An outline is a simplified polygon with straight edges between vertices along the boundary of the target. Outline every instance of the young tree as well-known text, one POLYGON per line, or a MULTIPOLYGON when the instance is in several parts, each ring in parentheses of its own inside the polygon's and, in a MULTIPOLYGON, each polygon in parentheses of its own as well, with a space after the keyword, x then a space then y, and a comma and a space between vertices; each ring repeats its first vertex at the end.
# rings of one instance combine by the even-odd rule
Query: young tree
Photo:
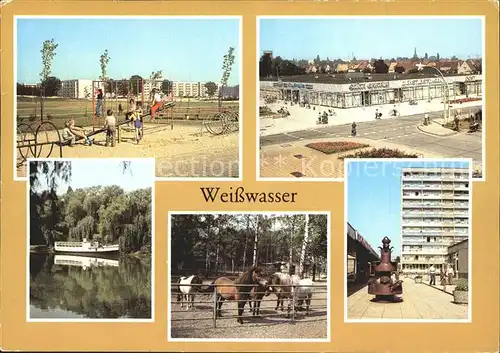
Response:
POLYGON ((221 82, 219 93, 219 108, 223 107, 222 106, 222 98, 224 87, 226 87, 229 78, 231 73, 235 58, 234 51, 234 47, 229 47, 227 54, 224 55, 223 65, 222 68, 223 72, 221 82))
POLYGON ((42 71, 40 72, 41 84, 40 99, 41 119, 43 122, 43 106, 45 91, 45 85, 51 73, 52 63, 53 60, 56 55, 56 50, 58 46, 53 39, 49 40, 44 40, 41 51, 42 59, 42 71))
POLYGON ((105 81, 108 79, 107 74, 107 69, 109 62, 111 58, 108 53, 108 51, 106 48, 102 55, 101 53, 99 62, 100 62, 101 73, 100 80, 105 81))

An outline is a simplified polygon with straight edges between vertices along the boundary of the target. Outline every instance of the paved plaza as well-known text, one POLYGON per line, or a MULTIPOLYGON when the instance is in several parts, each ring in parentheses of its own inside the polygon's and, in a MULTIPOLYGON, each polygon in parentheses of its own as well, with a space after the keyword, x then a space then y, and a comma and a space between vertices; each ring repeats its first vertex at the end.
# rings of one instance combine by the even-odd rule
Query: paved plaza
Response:
POLYGON ((467 320, 468 316, 468 305, 454 304, 452 295, 447 292, 443 292, 441 287, 432 287, 423 283, 416 284, 412 278, 403 278, 403 293, 402 297, 403 301, 398 303, 376 303, 371 301, 374 296, 368 294, 367 286, 361 289, 347 298, 347 317, 349 320, 354 319, 367 319, 371 320, 378 319, 393 319, 452 320, 458 319, 467 320))
MULTIPOLYGON (((260 177, 295 177, 291 173, 300 172, 302 177, 343 178, 343 161, 337 159, 336 155, 327 155, 304 146, 308 143, 313 142, 336 141, 348 140, 353 142, 366 143, 373 147, 380 148, 384 147, 403 150, 408 153, 415 153, 422 157, 429 158, 473 158, 473 169, 482 169, 482 139, 481 132, 471 133, 455 133, 450 130, 442 128, 436 124, 425 130, 419 126, 424 117, 423 113, 410 116, 361 122, 357 123, 357 137, 351 137, 351 128, 350 124, 337 125, 268 135, 260 135, 261 157, 260 177)), ((352 150, 342 154, 352 154, 352 150)))

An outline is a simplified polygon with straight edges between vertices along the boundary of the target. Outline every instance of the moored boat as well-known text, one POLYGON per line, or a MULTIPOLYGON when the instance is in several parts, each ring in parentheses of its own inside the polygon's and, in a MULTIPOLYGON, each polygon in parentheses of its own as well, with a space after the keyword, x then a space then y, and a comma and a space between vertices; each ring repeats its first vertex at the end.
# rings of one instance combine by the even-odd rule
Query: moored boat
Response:
POLYGON ((84 238, 83 241, 61 242, 54 242, 54 248, 55 252, 64 253, 96 254, 97 253, 114 253, 119 252, 119 244, 111 245, 103 245, 98 242, 88 241, 84 238))

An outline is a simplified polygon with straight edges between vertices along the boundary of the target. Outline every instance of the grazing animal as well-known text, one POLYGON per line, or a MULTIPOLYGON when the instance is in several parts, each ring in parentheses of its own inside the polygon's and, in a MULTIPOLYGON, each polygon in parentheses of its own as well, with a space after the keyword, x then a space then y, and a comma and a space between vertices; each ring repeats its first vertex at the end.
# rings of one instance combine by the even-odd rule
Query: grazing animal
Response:
POLYGON ((233 300, 237 301, 238 309, 238 317, 237 319, 238 323, 243 324, 242 314, 243 314, 245 304, 250 298, 252 286, 235 286, 235 284, 260 285, 264 287, 268 287, 268 283, 262 274, 262 269, 256 267, 252 267, 247 271, 245 272, 233 281, 226 277, 221 277, 215 280, 204 292, 212 291, 215 286, 216 290, 216 301, 217 305, 216 312, 216 317, 222 317, 221 307, 225 300, 233 300))
POLYGON ((266 297, 270 295, 270 289, 269 287, 265 287, 259 284, 251 289, 250 296, 249 304, 250 306, 250 312, 251 310, 253 316, 260 316, 260 308, 261 302, 264 296, 266 296, 266 297))
POLYGON ((281 311, 283 311, 283 305, 284 299, 287 299, 288 305, 288 313, 291 309, 291 302, 293 295, 292 278, 289 274, 278 272, 271 275, 270 280, 270 284, 272 291, 277 297, 276 307, 275 309, 277 312, 281 305, 281 311))
POLYGON ((202 280, 196 275, 192 275, 188 277, 180 277, 177 283, 178 292, 177 297, 177 301, 181 303, 181 307, 184 307, 184 301, 186 301, 186 310, 192 309, 195 310, 194 300, 195 298, 195 294, 200 291, 201 287, 197 286, 202 284, 202 280))
POLYGON ((295 295, 295 299, 297 302, 297 306, 296 304, 297 312, 303 310, 303 306, 304 300, 306 305, 306 315, 308 315, 310 311, 310 307, 312 296, 313 291, 313 287, 311 287, 313 284, 312 280, 308 278, 304 279, 299 279, 298 286, 294 289, 296 290, 295 295))

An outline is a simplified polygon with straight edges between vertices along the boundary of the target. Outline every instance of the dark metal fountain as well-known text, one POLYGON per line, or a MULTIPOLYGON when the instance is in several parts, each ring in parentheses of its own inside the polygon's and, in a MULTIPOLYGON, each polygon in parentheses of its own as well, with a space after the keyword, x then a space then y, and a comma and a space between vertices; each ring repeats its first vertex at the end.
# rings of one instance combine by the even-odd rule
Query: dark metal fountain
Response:
POLYGON ((391 241, 388 237, 383 237, 382 242, 383 246, 379 248, 381 252, 381 261, 375 268, 375 277, 369 280, 368 285, 368 293, 375 296, 374 301, 381 302, 397 302, 401 301, 401 298, 396 296, 403 294, 402 285, 402 281, 397 278, 394 282, 391 277, 396 270, 391 261, 391 254, 393 249, 390 245, 391 241))

